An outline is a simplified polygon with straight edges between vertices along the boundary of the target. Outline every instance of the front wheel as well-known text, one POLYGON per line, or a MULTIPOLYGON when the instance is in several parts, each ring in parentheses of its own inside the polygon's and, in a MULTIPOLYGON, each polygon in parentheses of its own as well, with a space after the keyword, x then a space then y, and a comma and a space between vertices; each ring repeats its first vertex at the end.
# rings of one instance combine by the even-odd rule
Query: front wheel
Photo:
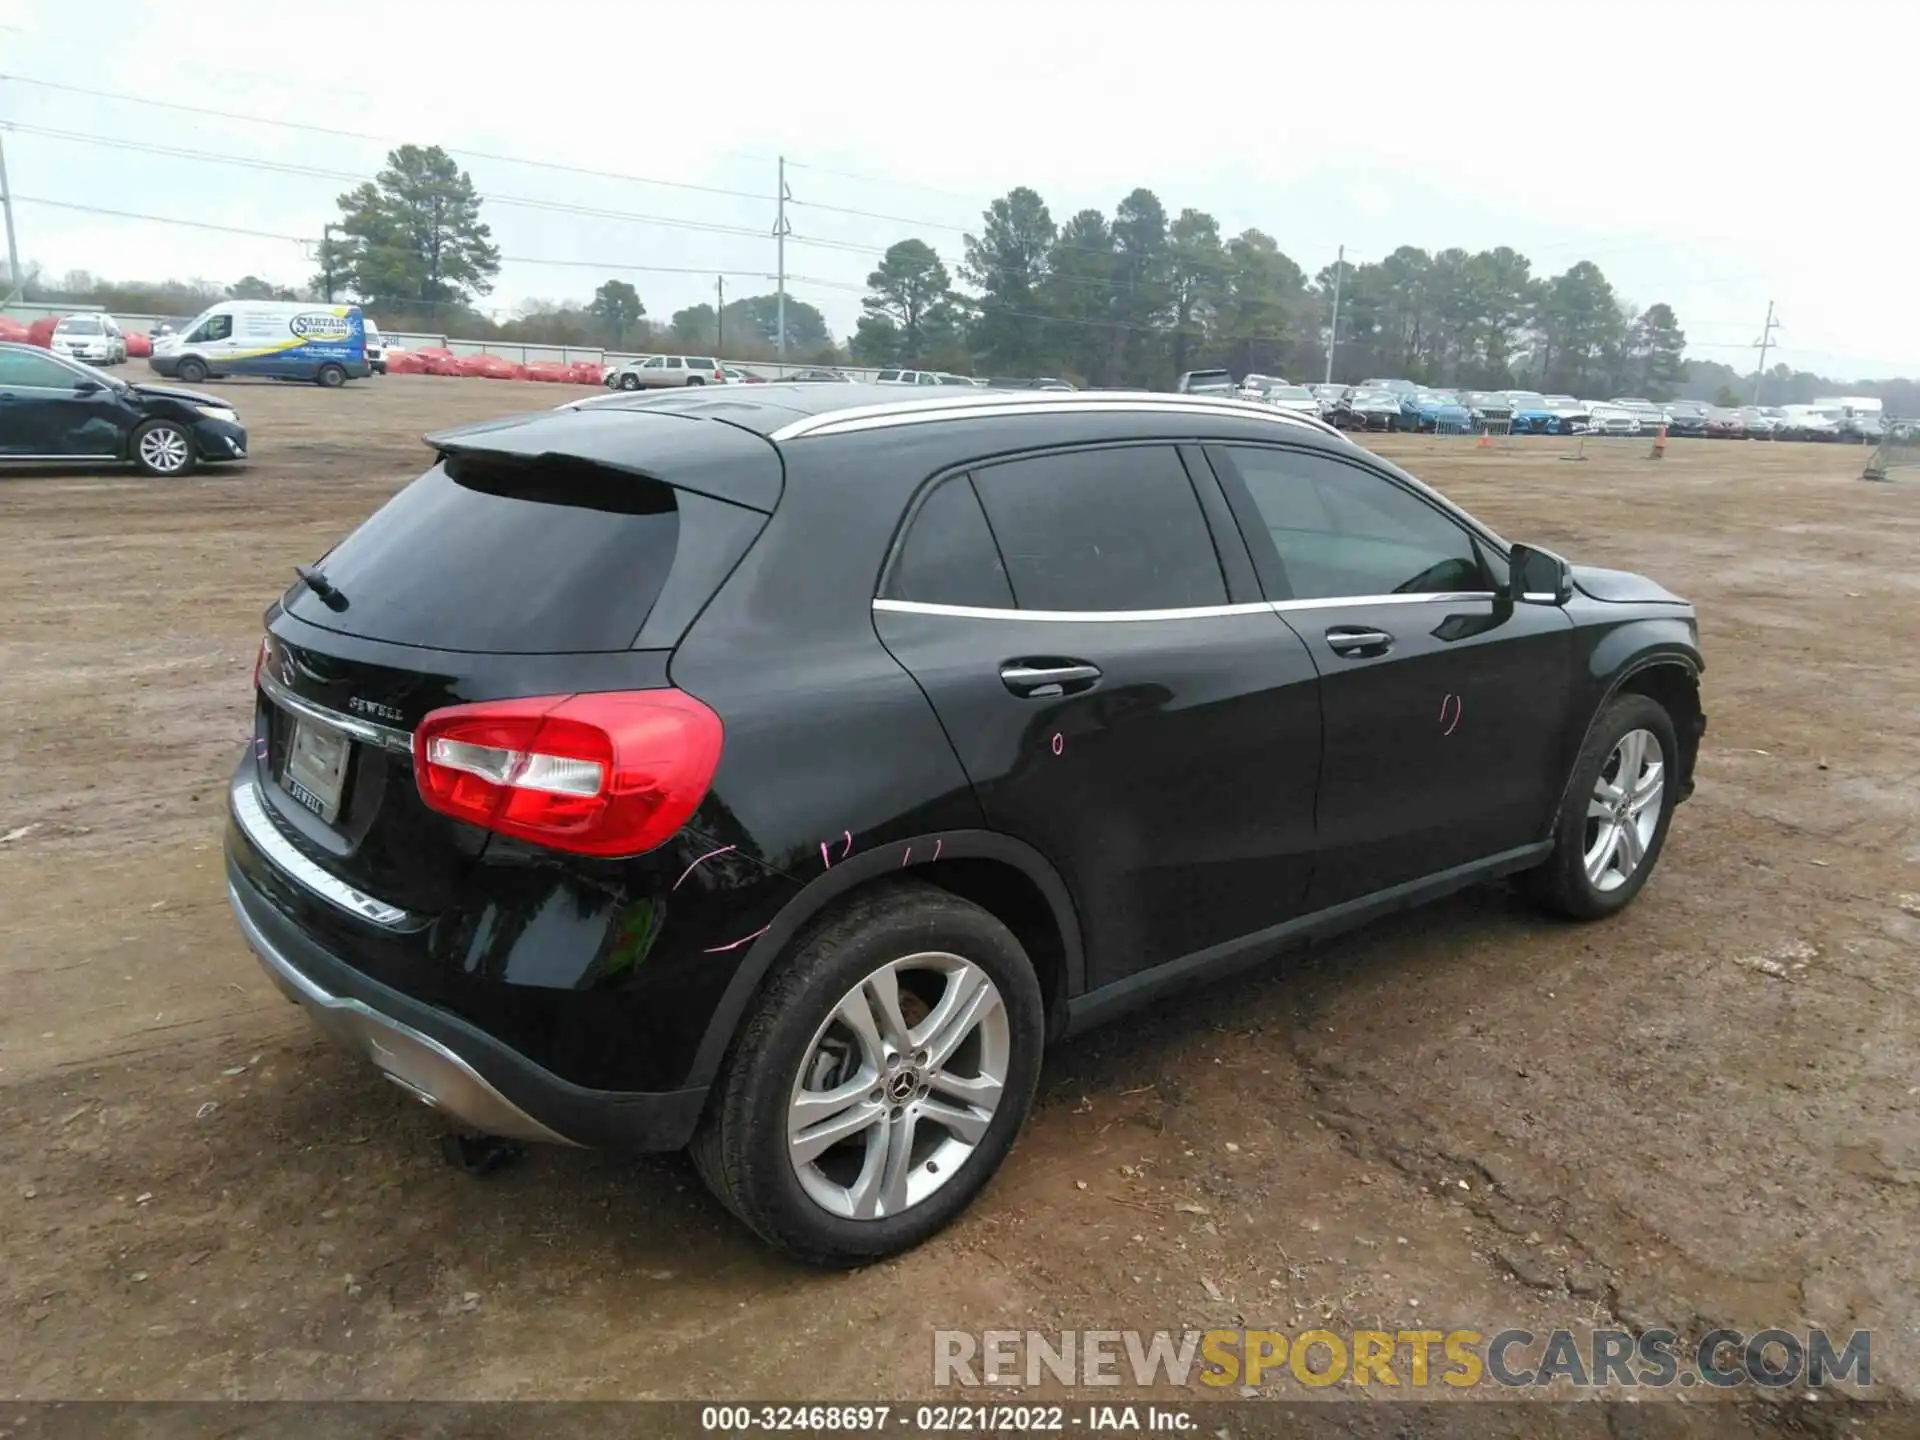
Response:
POLYGON ((326 364, 321 366, 316 375, 316 382, 323 388, 339 388, 345 384, 348 377, 344 368, 336 364, 326 364))
POLYGON ((131 455, 137 468, 144 474, 160 478, 171 478, 186 474, 194 466, 195 452, 192 436, 182 424, 168 420, 156 420, 140 427, 132 438, 131 455))
POLYGON ((1617 913, 1634 899, 1653 871, 1664 844, 1678 790, 1680 749, 1670 715, 1646 695, 1626 694, 1613 698, 1593 723, 1576 763, 1555 824, 1553 855, 1527 877, 1534 898, 1550 910, 1575 919, 1598 919, 1617 913))
POLYGON ((637 390, 640 385, 638 377, 630 373, 620 377, 619 388, 629 391, 637 390))
POLYGON ((728 1208, 765 1239, 803 1262, 841 1267, 877 1260, 918 1245, 956 1217, 995 1173, 1020 1130, 1037 1085, 1044 1034, 1043 1006, 1036 974, 1016 937, 991 914, 934 886, 909 882, 861 893, 815 930, 780 964, 736 1036, 691 1153, 704 1180, 728 1208))
POLYGON ((208 366, 197 357, 190 356, 183 359, 178 366, 176 372, 179 379, 188 384, 196 384, 204 382, 209 376, 208 366))

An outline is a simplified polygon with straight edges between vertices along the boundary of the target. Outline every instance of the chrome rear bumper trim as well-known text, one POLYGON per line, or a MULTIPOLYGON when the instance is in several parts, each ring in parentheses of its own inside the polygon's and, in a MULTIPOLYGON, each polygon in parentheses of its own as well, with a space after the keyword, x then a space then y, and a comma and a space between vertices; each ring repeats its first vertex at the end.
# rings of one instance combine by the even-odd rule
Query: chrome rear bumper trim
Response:
POLYGON ((229 900, 244 938, 280 991, 304 1009, 317 1028, 344 1047, 368 1058, 383 1074, 424 1103, 484 1133, 509 1139, 567 1145, 574 1144, 519 1108, 467 1062, 443 1043, 355 999, 332 995, 300 971, 278 951, 249 916, 233 884, 228 885, 229 900))
POLYGON ((311 860, 283 836, 267 814, 255 783, 248 779, 233 786, 230 803, 237 824, 248 840, 276 869, 326 901, 355 916, 389 928, 406 928, 414 918, 405 910, 364 894, 311 860))
POLYGON ((260 688, 275 705, 294 715, 334 729, 364 743, 380 747, 396 754, 410 757, 412 753, 412 734, 340 713, 298 696, 263 669, 259 680, 260 688))

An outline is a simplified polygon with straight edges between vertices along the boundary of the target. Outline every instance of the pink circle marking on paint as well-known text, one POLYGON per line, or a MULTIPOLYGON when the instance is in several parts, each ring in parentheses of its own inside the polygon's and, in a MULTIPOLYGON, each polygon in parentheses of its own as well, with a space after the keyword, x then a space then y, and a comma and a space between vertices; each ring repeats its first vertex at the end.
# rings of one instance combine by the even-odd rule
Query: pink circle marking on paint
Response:
POLYGON ((1052 738, 1051 745, 1052 753, 1057 756, 1062 755, 1064 748, 1064 739, 1061 733, 1057 732, 1052 738))

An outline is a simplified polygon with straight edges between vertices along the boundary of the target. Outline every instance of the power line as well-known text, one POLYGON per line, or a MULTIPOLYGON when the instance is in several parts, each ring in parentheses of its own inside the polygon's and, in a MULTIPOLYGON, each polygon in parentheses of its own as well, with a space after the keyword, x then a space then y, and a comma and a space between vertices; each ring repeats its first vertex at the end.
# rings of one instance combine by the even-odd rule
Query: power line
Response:
MULTIPOLYGON (((311 237, 150 214, 15 194, 14 202, 130 220, 218 232, 304 245, 313 243, 311 237)), ((709 266, 667 266, 635 264, 623 261, 579 260, 502 254, 500 258, 505 263, 665 274, 724 275, 736 278, 773 279, 771 272, 763 270, 715 270, 709 266)), ((412 254, 405 246, 372 246, 379 252, 412 254)))
MULTIPOLYGON (((367 178, 360 173, 287 161, 237 155, 15 122, 4 122, 18 132, 71 143, 359 184, 367 178)), ((489 192, 476 192, 479 198, 503 206, 645 224, 704 233, 760 238, 763 232, 753 227, 631 212, 489 192)), ((187 113, 387 144, 393 138, 313 124, 195 106, 0 73, 0 79, 98 98, 121 100, 187 113)), ((763 200, 774 198, 752 192, 659 179, 457 148, 453 153, 590 177, 659 185, 732 198, 763 200)), ((788 195, 785 202, 819 211, 969 235, 966 227, 805 200, 788 195)), ((884 255, 889 247, 789 233, 792 243, 849 253, 884 255)), ((1062 275, 1055 282, 1103 290, 1130 290, 1134 282, 1093 276, 1062 275)), ((1084 254, 1111 256, 1114 250, 1056 241, 1056 248, 1084 254)), ((1692 285, 1731 283, 1754 277, 1738 276, 1686 281, 1692 285)), ((1013 267, 988 267, 998 274, 1014 274, 1013 267)))
MULTIPOLYGON (((359 173, 289 161, 231 154, 13 122, 3 122, 6 129, 57 141, 214 164, 358 184, 366 178, 359 173)), ((502 206, 751 238, 763 238, 763 232, 752 227, 607 209, 574 203, 476 191, 476 198, 502 206)), ((787 229, 784 236, 797 245, 864 255, 884 255, 889 247, 797 234, 787 229)), ((1060 282, 1111 289, 1123 288, 1128 283, 1095 277, 1061 276, 1060 282)), ((789 196, 788 203, 801 204, 789 196)))
MULTIPOLYGON (((398 137, 319 125, 313 123, 216 109, 4 73, 0 73, 0 80, 98 99, 112 100, 231 121, 262 125, 388 146, 407 143, 398 137)), ((609 171, 468 148, 442 146, 449 153, 495 162, 513 164, 600 179, 607 179, 765 202, 773 197, 764 193, 609 171)))
MULTIPOLYGON (((355 183, 365 180, 359 173, 291 162, 234 155, 16 123, 9 128, 50 139, 218 164, 355 183)), ((62 92, 145 105, 178 112, 377 143, 388 143, 393 138, 339 128, 166 101, 1 73, 0 79, 62 92)), ((487 192, 477 197, 499 205, 746 238, 763 238, 763 231, 745 226, 631 212, 487 192)), ((589 177, 663 186, 731 198, 761 200, 770 198, 755 192, 646 177, 461 148, 451 153, 589 177)), ((804 200, 784 194, 775 201, 810 206, 818 211, 967 234, 962 226, 804 200)), ((1021 310, 990 301, 972 301, 976 308, 996 313, 1108 328, 1165 329, 1102 318, 1082 320, 1021 310)), ((658 273, 712 274, 709 267, 635 266, 501 256, 502 260, 523 264, 568 265, 658 273)), ((889 247, 787 233, 783 238, 797 244, 846 253, 884 255, 889 247)), ((1061 274, 1054 282, 1112 291, 1135 291, 1134 280, 1061 274)), ((38 199, 32 203, 172 224, 187 222, 38 199)), ((201 228, 305 243, 300 238, 203 223, 201 228)), ((892 183, 851 172, 793 162, 795 167, 877 183, 892 183)), ((1056 242, 1058 248, 1095 255, 1116 255, 1113 249, 1056 242)), ((1740 276, 1685 281, 1694 287, 1753 278, 1740 276)), ((953 195, 958 193, 900 182, 903 187, 953 195)), ((1014 273, 1013 267, 989 267, 990 272, 1014 273)), ((1715 348, 1704 341, 1691 348, 1715 348)), ((759 275, 760 271, 729 273, 759 275)))
POLYGON ((914 190, 941 195, 975 204, 980 203, 979 197, 916 182, 904 181, 803 162, 788 160, 789 168, 810 170, 816 173, 875 185, 914 190))
MULTIPOLYGON (((283 161, 205 151, 9 122, 8 129, 67 142, 252 169, 356 183, 366 178, 358 173, 283 161)), ((696 231, 760 238, 763 232, 753 227, 605 209, 597 207, 489 192, 475 192, 476 198, 504 206, 635 222, 696 231)))
MULTIPOLYGON (((310 237, 148 214, 15 194, 14 204, 30 204, 106 216, 306 245, 312 242, 310 237)), ((611 272, 715 275, 764 280, 776 280, 775 274, 761 270, 716 271, 709 267, 682 267, 639 265, 623 261, 566 259, 502 254, 502 262, 524 265, 572 268, 611 272)), ((980 312, 1099 330, 1167 334, 1178 333, 1179 326, 1102 317, 1082 318, 1021 309, 990 301, 967 298, 964 304, 980 312)), ((865 295, 867 286, 817 277, 788 275, 786 283, 865 295)), ((1222 332, 1216 337, 1229 343, 1237 341, 1283 342, 1293 338, 1285 334, 1222 332)), ((389 246, 377 248, 405 254, 404 247, 389 246)))
MULTIPOLYGON (((384 145, 403 143, 398 137, 286 119, 199 106, 0 72, 0 80, 65 93, 142 105, 183 113, 384 145)), ((592 178, 655 186, 730 198, 769 201, 775 197, 758 192, 604 170, 458 146, 444 147, 450 154, 592 178)), ((817 211, 966 235, 970 228, 951 223, 797 199, 788 201, 817 211)), ((925 191, 979 204, 980 198, 914 182, 893 180, 853 171, 789 160, 787 166, 864 183, 925 191)), ((1558 241, 1530 247, 1534 253, 1581 249, 1588 258, 1672 243, 1665 237, 1634 236, 1625 244, 1596 249, 1586 241, 1558 241)), ((885 247, 860 246, 849 243, 795 237, 797 243, 883 254, 885 247)), ((1758 280, 1764 277, 1745 275, 1683 281, 1696 286, 1758 280)), ((509 197, 488 196, 500 203, 555 208, 509 197)), ((655 219, 653 223, 671 224, 679 228, 698 228, 700 222, 655 219)), ((285 172, 333 176, 340 174, 306 166, 285 172)), ((1064 245, 1066 249, 1092 254, 1112 253, 1094 246, 1064 245)), ((65 138, 80 138, 73 132, 47 132, 65 138)), ((741 158, 765 159, 731 151, 721 152, 741 158)), ((1079 277, 1089 284, 1106 284, 1095 277, 1079 277)), ((99 143, 130 144, 99 139, 99 143)))

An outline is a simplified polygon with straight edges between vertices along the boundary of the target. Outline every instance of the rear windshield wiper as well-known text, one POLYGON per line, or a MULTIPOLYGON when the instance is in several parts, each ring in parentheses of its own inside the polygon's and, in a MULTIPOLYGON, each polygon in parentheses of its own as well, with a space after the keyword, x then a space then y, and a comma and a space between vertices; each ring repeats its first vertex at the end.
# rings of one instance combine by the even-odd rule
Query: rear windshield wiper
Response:
POLYGON ((345 611, 348 607, 348 601, 344 594, 336 587, 315 567, 304 565, 295 565, 296 575, 328 608, 337 612, 345 611))

